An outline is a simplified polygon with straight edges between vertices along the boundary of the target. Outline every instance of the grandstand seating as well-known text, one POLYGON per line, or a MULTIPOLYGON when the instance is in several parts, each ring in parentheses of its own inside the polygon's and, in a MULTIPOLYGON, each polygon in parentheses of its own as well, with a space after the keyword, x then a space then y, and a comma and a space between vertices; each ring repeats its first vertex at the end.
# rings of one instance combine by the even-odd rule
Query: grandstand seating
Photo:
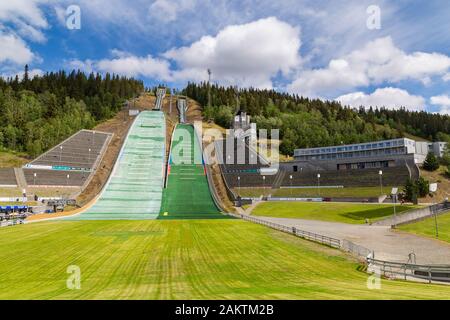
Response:
POLYGON ((262 174, 260 170, 269 168, 268 162, 262 158, 251 148, 246 143, 242 145, 244 153, 240 152, 240 162, 245 162, 238 164, 238 147, 237 143, 234 143, 234 149, 232 153, 227 151, 227 145, 226 140, 215 141, 216 157, 220 163, 220 166, 224 177, 229 188, 242 187, 272 187, 277 176, 278 175, 262 174))
MULTIPOLYGON (((317 174, 320 173, 320 184, 324 186, 341 186, 350 187, 377 186, 380 182, 379 169, 364 169, 360 170, 354 169, 356 170, 334 171, 318 171, 314 172, 310 171, 299 172, 287 174, 282 181, 281 186, 291 186, 290 175, 292 175, 292 186, 316 186, 318 182, 317 174)), ((398 166, 400 167, 387 168, 383 168, 383 185, 400 186, 405 184, 410 175, 407 166, 398 166)))
POLYGON ((90 173, 88 172, 64 171, 48 170, 23 169, 26 181, 29 186, 62 186, 79 187, 83 186, 89 177, 90 173), (36 177, 33 176, 36 172, 36 177), (69 175, 69 178, 66 176, 69 175))
POLYGON ((14 169, 10 168, 0 168, 0 185, 3 186, 17 186, 17 183, 15 174, 14 169))
POLYGON ((242 150, 238 150, 238 143, 233 143, 234 149, 231 153, 227 151, 227 145, 226 140, 215 141, 216 158, 219 162, 223 168, 225 172, 235 172, 238 170, 244 171, 251 170, 256 170, 262 167, 267 167, 269 166, 267 161, 258 156, 258 154, 251 148, 246 143, 242 143, 239 147, 243 146, 242 147, 244 151, 242 155, 242 150))
POLYGON ((26 168, 55 167, 66 170, 93 170, 95 165, 101 154, 111 135, 107 133, 98 132, 86 130, 81 130, 57 146, 45 153, 29 164, 26 165, 26 168))
MULTIPOLYGON (((375 186, 379 185, 379 169, 371 169, 340 171, 334 170, 324 170, 321 168, 303 170, 303 172, 288 172, 281 170, 275 175, 265 174, 265 180, 261 171, 270 166, 264 160, 257 156, 256 152, 246 145, 244 149, 245 159, 245 164, 227 164, 226 144, 224 140, 215 142, 216 152, 216 156, 221 162, 220 167, 226 183, 229 188, 234 188, 238 187, 247 188, 254 188, 269 187, 274 188, 295 186, 310 187, 318 186, 317 174, 321 173, 320 184, 323 186, 335 186, 356 187, 375 186), (257 158, 257 164, 249 164, 249 160, 252 156, 257 158), (293 179, 290 179, 291 174, 293 179)), ((418 178, 419 174, 415 165, 406 163, 395 167, 383 168, 383 185, 400 186, 404 185, 408 178, 418 178)), ((235 144, 234 149, 234 163, 237 163, 237 147, 235 144)))

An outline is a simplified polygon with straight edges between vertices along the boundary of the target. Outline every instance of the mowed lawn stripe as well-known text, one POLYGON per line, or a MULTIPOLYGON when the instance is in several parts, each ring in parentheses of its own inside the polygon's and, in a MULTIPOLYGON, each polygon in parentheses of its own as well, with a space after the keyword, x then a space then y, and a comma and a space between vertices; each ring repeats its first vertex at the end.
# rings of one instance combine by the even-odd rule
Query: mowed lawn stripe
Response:
MULTIPOLYGON (((261 203, 254 208, 251 214, 256 216, 260 216, 282 218, 290 218, 336 222, 355 224, 361 224, 365 223, 367 218, 372 222, 392 215, 394 211, 393 205, 385 204, 372 204, 350 203, 312 202, 300 202, 274 201, 272 202, 265 202, 261 203)), ((413 209, 420 208, 420 206, 408 205, 397 205, 396 210, 399 214, 413 209)))
POLYGON ((382 290, 369 290, 366 286, 368 275, 357 270, 359 265, 342 252, 297 238, 262 226, 239 220, 158 220, 154 221, 58 221, 38 223, 0 229, 5 250, 0 251, 0 299, 363 299, 450 298, 450 287, 397 281, 382 281, 382 290), (70 290, 66 288, 67 275, 66 270, 69 265, 78 265, 81 270, 81 290, 70 290))

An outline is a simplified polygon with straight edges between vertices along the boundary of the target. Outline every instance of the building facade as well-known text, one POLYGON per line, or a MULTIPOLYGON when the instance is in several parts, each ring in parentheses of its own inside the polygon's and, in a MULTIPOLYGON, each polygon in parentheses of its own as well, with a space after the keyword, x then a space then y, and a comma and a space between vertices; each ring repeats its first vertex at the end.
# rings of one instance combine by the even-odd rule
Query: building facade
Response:
POLYGON ((326 170, 340 170, 363 169, 393 167, 407 163, 412 164, 422 164, 427 156, 428 152, 434 152, 437 156, 442 156, 445 147, 445 143, 439 142, 434 143, 422 142, 417 142, 411 139, 405 138, 356 144, 302 149, 298 149, 294 151, 294 160, 290 165, 292 171, 298 171, 299 168, 306 169, 310 169, 313 167, 319 167, 326 170))

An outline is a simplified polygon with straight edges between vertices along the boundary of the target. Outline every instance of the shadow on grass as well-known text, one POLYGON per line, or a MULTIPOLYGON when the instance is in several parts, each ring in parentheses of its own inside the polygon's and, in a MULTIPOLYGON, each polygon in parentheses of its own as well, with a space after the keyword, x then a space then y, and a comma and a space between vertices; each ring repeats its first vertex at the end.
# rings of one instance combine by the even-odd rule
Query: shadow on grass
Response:
MULTIPOLYGON (((364 210, 353 212, 343 213, 339 214, 339 215, 348 219, 357 220, 359 221, 367 219, 372 220, 376 220, 390 216, 394 214, 394 207, 389 207, 387 208, 378 208, 374 209, 364 210)), ((414 209, 413 207, 405 206, 397 206, 396 213, 402 213, 414 209)))

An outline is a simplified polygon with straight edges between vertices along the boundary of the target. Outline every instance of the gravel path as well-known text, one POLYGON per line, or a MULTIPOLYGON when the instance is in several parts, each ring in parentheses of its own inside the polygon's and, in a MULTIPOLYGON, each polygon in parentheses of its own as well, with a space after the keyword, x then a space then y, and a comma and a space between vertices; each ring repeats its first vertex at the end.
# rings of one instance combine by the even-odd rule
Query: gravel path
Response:
POLYGON ((416 264, 446 264, 450 265, 450 244, 436 240, 425 238, 402 232, 393 230, 389 227, 381 226, 355 225, 339 223, 297 219, 258 217, 259 218, 268 221, 331 237, 333 237, 341 240, 345 239, 362 246, 375 251, 375 258, 401 262, 408 262, 408 254, 414 252, 416 255, 416 264))

